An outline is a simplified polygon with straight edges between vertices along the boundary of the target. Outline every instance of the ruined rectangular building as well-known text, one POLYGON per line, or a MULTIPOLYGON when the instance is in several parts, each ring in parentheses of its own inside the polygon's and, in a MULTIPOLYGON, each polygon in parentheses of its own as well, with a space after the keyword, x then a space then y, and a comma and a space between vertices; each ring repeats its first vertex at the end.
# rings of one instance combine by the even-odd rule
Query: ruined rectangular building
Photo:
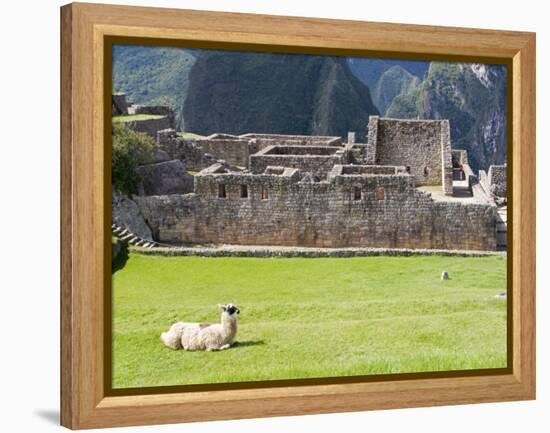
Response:
POLYGON ((229 244, 328 247, 367 247, 490 250, 496 250, 497 207, 491 198, 476 182, 468 165, 465 151, 451 151, 448 120, 408 120, 386 119, 374 116, 369 119, 367 143, 344 142, 338 137, 312 137, 248 134, 239 136, 215 135, 192 143, 178 138, 172 131, 159 131, 159 145, 174 158, 182 159, 187 165, 206 166, 194 177, 194 192, 182 195, 136 197, 137 202, 156 239, 161 242, 175 244, 229 244))

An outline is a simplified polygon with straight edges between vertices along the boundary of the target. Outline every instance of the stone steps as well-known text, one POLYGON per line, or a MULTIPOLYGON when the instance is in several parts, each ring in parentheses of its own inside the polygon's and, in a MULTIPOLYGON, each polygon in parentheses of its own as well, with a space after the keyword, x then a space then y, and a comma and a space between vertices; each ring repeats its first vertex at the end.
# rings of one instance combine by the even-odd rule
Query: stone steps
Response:
POLYGON ((112 234, 121 240, 131 245, 141 248, 151 249, 160 246, 156 242, 141 238, 130 231, 126 228, 112 223, 111 231, 112 229, 112 234))

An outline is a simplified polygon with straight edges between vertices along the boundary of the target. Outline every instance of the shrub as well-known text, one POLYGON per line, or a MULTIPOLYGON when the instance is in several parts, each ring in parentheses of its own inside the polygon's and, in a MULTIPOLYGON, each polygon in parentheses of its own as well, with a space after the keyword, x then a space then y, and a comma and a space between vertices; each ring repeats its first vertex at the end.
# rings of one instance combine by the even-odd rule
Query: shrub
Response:
POLYGON ((145 134, 133 131, 119 124, 113 124, 112 131, 112 183, 113 189, 130 195, 136 193, 139 180, 139 176, 136 171, 136 167, 140 164, 146 163, 151 161, 156 144, 152 138, 145 134))

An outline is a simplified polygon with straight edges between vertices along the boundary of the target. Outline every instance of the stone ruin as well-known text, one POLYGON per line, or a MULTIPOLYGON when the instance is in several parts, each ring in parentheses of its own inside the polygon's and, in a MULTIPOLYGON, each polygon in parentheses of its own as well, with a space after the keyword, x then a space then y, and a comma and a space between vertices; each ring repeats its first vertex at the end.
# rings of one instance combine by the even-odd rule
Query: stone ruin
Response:
POLYGON ((445 120, 405 120, 370 116, 366 143, 356 143, 354 132, 349 132, 346 143, 339 137, 247 133, 240 135, 217 133, 207 137, 185 138, 174 130, 174 111, 164 106, 137 106, 128 102, 124 95, 113 95, 113 115, 153 114, 156 118, 124 122, 126 126, 156 138, 158 146, 153 163, 137 167, 141 180, 130 220, 123 222, 117 208, 120 197, 113 201, 113 221, 131 230, 134 225, 142 232, 144 223, 151 232, 146 239, 172 245, 221 244, 319 247, 365 247, 462 250, 495 250, 506 246, 506 218, 502 206, 506 201, 506 166, 493 166, 476 176, 470 168, 466 151, 451 149, 449 121, 445 120))
MULTIPOLYGON (((155 241, 171 245, 222 244, 316 247, 365 247, 496 251, 499 216, 493 193, 470 169, 465 150, 451 150, 448 120, 401 120, 371 116, 368 123, 367 143, 355 143, 355 134, 349 134, 347 142, 338 137, 261 134, 230 135, 221 133, 202 138, 183 138, 172 128, 158 130, 156 138, 160 149, 171 160, 181 162, 187 171, 195 172, 191 193, 153 193, 143 190, 134 200, 155 241)), ((490 179, 501 179, 498 169, 492 168, 490 179)))
POLYGON ((479 181, 486 193, 493 196, 498 201, 506 202, 507 192, 507 164, 502 165, 491 165, 487 172, 480 170, 479 175, 479 181))
POLYGON ((169 128, 175 128, 175 114, 173 109, 167 106, 155 106, 137 105, 129 102, 124 94, 112 94, 112 116, 129 116, 127 121, 123 122, 125 126, 138 132, 144 133, 155 139, 158 131, 169 128), (134 121, 131 116, 140 114, 151 115, 155 117, 141 119, 137 118, 134 121))

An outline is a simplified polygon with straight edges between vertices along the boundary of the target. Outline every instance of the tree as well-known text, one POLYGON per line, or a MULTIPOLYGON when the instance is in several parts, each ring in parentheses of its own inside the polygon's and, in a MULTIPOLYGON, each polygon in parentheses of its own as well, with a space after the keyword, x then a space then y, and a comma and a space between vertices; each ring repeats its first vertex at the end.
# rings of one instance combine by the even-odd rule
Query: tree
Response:
POLYGON ((120 124, 113 124, 112 131, 112 183, 113 189, 129 195, 136 193, 138 184, 140 178, 136 171, 137 166, 151 161, 156 144, 152 138, 145 134, 133 131, 120 124))

